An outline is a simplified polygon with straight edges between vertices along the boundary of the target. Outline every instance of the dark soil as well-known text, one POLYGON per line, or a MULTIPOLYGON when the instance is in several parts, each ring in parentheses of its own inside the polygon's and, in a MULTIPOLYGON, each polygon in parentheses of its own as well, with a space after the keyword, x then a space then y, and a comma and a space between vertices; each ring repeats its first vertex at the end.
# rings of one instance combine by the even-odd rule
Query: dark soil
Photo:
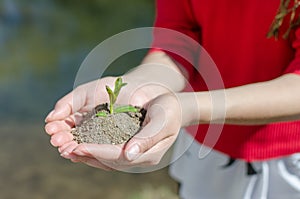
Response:
POLYGON ((85 114, 81 123, 72 130, 72 133, 76 142, 80 143, 84 143, 107 144, 121 144, 126 142, 137 133, 138 133, 142 126, 145 117, 146 111, 145 109, 138 107, 137 106, 138 112, 131 112, 121 113, 109 114, 108 104, 102 104, 95 107, 92 111, 85 114), (104 111, 108 114, 106 117, 100 116, 96 116, 96 113, 100 111, 104 111))

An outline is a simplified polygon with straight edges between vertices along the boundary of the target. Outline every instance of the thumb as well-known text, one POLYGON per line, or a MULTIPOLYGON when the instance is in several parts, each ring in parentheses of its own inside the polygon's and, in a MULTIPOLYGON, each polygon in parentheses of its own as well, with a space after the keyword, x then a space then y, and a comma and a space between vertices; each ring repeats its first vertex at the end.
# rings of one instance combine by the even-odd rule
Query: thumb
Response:
POLYGON ((155 106, 157 107, 151 107, 151 110, 152 109, 150 113, 146 115, 145 121, 149 121, 142 129, 139 133, 138 133, 132 138, 130 140, 126 145, 125 148, 125 156, 128 161, 132 161, 136 159, 145 152, 147 151, 154 146, 160 141, 169 136, 167 135, 169 134, 164 133, 164 129, 166 125, 166 120, 164 112, 159 106, 155 106), (156 110, 153 109, 158 109, 156 110))
POLYGON ((59 100, 57 102, 55 105, 54 110, 51 111, 47 116, 45 120, 45 122, 50 122, 52 121, 64 119, 82 108, 86 101, 86 92, 83 91, 79 89, 76 89, 74 90, 63 97, 59 100))

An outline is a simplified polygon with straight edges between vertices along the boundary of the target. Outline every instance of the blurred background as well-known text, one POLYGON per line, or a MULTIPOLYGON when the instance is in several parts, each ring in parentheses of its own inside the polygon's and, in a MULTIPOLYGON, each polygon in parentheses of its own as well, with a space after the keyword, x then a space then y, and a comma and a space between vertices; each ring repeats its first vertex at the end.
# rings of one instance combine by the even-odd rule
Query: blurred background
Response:
MULTIPOLYGON (((166 168, 155 172, 144 174, 132 174, 117 172, 105 172, 80 164, 75 164, 61 158, 56 149, 50 146, 48 137, 44 131, 44 118, 54 105, 57 100, 72 89, 76 73, 82 61, 92 49, 102 41, 122 31, 139 27, 152 26, 154 17, 154 0, 128 0, 124 1, 106 0, 91 0, 87 1, 73 0, 0 0, 0 162, 0 199, 30 199, 67 198, 88 199, 98 198, 115 199, 169 199, 176 198, 176 183, 169 178, 166 168)), ((139 50, 120 57, 106 70, 105 75, 120 75, 139 63, 147 50, 139 50)))

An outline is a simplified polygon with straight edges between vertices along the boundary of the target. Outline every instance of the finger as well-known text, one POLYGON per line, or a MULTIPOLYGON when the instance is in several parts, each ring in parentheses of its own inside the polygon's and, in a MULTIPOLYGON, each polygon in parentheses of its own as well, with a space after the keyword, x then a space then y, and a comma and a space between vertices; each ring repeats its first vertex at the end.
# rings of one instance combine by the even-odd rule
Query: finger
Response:
POLYGON ((84 114, 80 113, 76 113, 72 115, 71 115, 63 120, 59 120, 51 122, 50 121, 47 125, 46 123, 45 129, 46 133, 52 136, 53 135, 62 132, 71 132, 72 129, 77 125, 81 123, 84 114))
POLYGON ((101 163, 106 166, 114 170, 119 171, 125 171, 123 172, 130 171, 127 169, 131 169, 133 167, 139 166, 138 167, 144 166, 141 164, 132 164, 131 162, 119 160, 117 161, 109 161, 101 160, 101 163))
POLYGON ((132 161, 136 159, 140 155, 151 148, 152 147, 161 140, 170 135, 170 133, 164 131, 165 125, 166 127, 167 122, 164 111, 163 110, 159 105, 153 105, 148 112, 146 118, 149 122, 144 126, 142 130, 131 139, 127 144, 125 150, 125 156, 127 160, 132 161))
POLYGON ((64 120, 62 121, 56 121, 48 123, 45 126, 45 132, 46 130, 47 134, 52 135, 56 133, 58 133, 62 131, 66 131, 71 130, 72 127, 74 126, 73 121, 68 120, 64 120))
POLYGON ((95 158, 98 160, 106 160, 111 161, 118 160, 122 154, 123 152, 122 146, 118 145, 100 144, 102 145, 96 144, 80 144, 74 149, 73 153, 80 156, 86 156, 95 158))
POLYGON ((58 151, 59 153, 63 153, 64 150, 74 142, 77 143, 75 141, 71 141, 69 142, 68 142, 59 147, 58 146, 58 151))
POLYGON ((50 142, 54 147, 59 147, 68 142, 72 141, 73 139, 73 135, 68 131, 62 131, 62 132, 52 135, 50 142))
POLYGON ((125 90, 124 88, 124 92, 120 92, 119 96, 118 97, 117 103, 122 104, 129 104, 142 107, 145 105, 145 102, 149 101, 149 97, 140 89, 135 89, 136 85, 128 85, 128 88, 127 86, 125 90))
POLYGON ((69 156, 72 152, 78 145, 79 144, 74 141, 70 141, 70 142, 63 144, 60 148, 59 146, 58 150, 62 157, 69 158, 70 158, 69 156))
POLYGON ((51 122, 51 121, 63 119, 65 117, 66 117, 71 114, 72 110, 73 93, 72 92, 66 95, 62 98, 55 104, 55 108, 48 114, 45 120, 45 122, 51 122))
POLYGON ((155 145, 143 154, 133 161, 132 162, 131 161, 132 165, 145 166, 151 166, 159 164, 164 155, 167 151, 172 145, 175 141, 177 136, 170 136, 160 141, 155 145))
POLYGON ((123 158, 123 157, 115 161, 111 161, 101 160, 101 163, 115 170, 122 171, 134 171, 134 167, 138 167, 139 170, 141 167, 145 167, 154 166, 158 165, 162 159, 164 155, 174 142, 176 140, 176 136, 174 135, 175 136, 170 136, 160 141, 155 145, 147 151, 139 156, 137 159, 133 161, 129 161, 123 158))
POLYGON ((81 162, 89 166, 100 169, 107 171, 111 171, 115 170, 103 164, 97 160, 93 158, 83 157, 77 157, 70 160, 73 162, 81 162))
POLYGON ((61 120, 78 111, 82 107, 85 105, 86 93, 84 89, 78 88, 80 89, 76 89, 65 96, 58 101, 55 106, 54 110, 51 111, 48 115, 45 120, 47 122, 49 122, 57 120, 61 120))

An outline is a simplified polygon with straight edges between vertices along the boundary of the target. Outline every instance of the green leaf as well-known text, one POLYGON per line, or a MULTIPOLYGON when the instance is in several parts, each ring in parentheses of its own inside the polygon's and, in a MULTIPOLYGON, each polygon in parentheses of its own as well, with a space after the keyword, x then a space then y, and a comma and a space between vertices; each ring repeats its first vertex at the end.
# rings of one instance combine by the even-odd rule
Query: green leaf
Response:
POLYGON ((138 112, 138 109, 132 106, 128 105, 124 106, 117 107, 113 110, 117 113, 130 112, 138 112))
POLYGON ((113 92, 112 89, 108 86, 106 84, 106 90, 109 96, 109 102, 110 100, 109 108, 110 114, 113 114, 114 112, 114 105, 116 101, 120 91, 122 87, 123 87, 128 84, 127 83, 123 83, 121 77, 118 77, 115 82, 115 87, 113 92))
POLYGON ((116 102, 116 97, 114 93, 110 87, 108 86, 106 86, 106 89, 108 93, 109 97, 110 103, 113 104, 116 102))
POLYGON ((97 113, 96 116, 99 117, 107 117, 107 113, 105 111, 101 111, 97 113))
POLYGON ((118 77, 115 82, 114 94, 116 97, 117 98, 122 87, 126 86, 127 84, 128 83, 124 83, 123 84, 122 79, 121 77, 118 77))

